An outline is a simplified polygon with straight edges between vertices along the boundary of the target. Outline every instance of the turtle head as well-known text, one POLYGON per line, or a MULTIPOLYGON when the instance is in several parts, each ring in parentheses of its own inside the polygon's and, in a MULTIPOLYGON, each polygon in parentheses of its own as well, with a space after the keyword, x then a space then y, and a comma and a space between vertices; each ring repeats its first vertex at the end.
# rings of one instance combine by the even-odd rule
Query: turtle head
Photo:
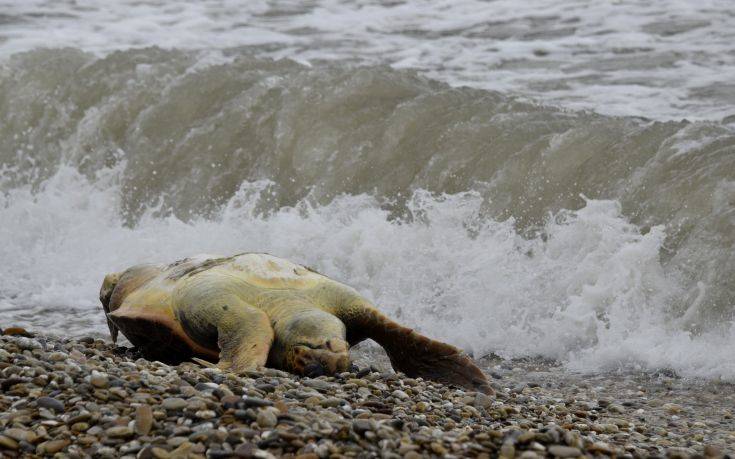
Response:
POLYGON ((299 343, 293 346, 288 360, 291 365, 290 371, 297 374, 309 377, 316 377, 324 375, 331 375, 342 372, 347 371, 350 365, 349 352, 349 347, 346 341, 338 338, 331 338, 322 340, 299 343))
POLYGON ((275 366, 296 374, 309 377, 317 377, 323 375, 331 375, 346 371, 350 367, 349 346, 346 340, 346 330, 344 325, 337 317, 315 308, 292 314, 288 319, 280 321, 275 326, 275 333, 276 339, 271 351, 275 366))
POLYGON ((110 302, 113 292, 119 281, 120 277, 120 273, 112 273, 106 275, 101 286, 99 297, 104 310, 113 343, 116 342, 118 334, 118 328, 110 319, 107 315, 111 312, 110 307, 110 302))

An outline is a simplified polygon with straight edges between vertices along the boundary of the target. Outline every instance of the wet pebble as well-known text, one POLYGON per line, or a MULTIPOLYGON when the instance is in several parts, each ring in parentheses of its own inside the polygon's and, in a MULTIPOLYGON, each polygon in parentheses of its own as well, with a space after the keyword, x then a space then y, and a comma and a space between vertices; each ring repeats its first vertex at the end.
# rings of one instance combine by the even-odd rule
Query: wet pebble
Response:
POLYGON ((45 397, 39 397, 36 401, 37 406, 40 408, 44 408, 58 412, 64 412, 64 403, 52 397, 43 396, 45 397))
POLYGON ((268 409, 261 409, 257 415, 256 421, 259 427, 264 428, 271 428, 276 426, 277 422, 277 418, 276 414, 272 411, 268 409))
MULTIPOLYGON (((666 379, 658 396, 656 382, 645 386, 619 378, 591 378, 572 385, 555 380, 559 374, 534 368, 525 373, 520 363, 497 369, 508 389, 500 385, 494 397, 371 368, 343 373, 334 377, 300 378, 274 369, 235 375, 189 363, 172 366, 133 357, 133 353, 95 339, 63 342, 44 337, 29 338, 14 336, 0 338, 0 457, 38 456, 107 457, 302 457, 498 457, 532 459, 545 457, 614 456, 725 457, 730 433, 735 430, 728 389, 712 391, 711 414, 707 416, 671 393, 672 379, 666 379)), ((699 397, 707 397, 709 392, 699 391, 699 397)))
POLYGON ((177 411, 182 410, 187 407, 187 401, 181 398, 175 397, 171 397, 163 400, 162 405, 166 410, 177 411))
POLYGON ((142 404, 136 408, 135 415, 134 430, 136 434, 141 435, 147 435, 150 431, 152 427, 153 423, 153 412, 151 407, 146 404, 142 404))

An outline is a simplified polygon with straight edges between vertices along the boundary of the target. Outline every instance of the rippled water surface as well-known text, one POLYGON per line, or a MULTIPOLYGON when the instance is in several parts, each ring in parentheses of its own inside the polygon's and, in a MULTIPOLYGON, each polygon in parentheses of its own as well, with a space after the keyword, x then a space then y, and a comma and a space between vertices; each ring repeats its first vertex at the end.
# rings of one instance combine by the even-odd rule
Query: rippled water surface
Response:
POLYGON ((197 253, 269 252, 313 267, 357 288, 398 320, 480 355, 550 357, 571 368, 591 371, 672 369, 685 376, 735 379, 735 126, 733 18, 729 2, 543 2, 322 2, 222 2, 0 2, 0 280, 0 327, 10 323, 76 336, 106 331, 96 294, 104 274, 143 261, 166 262, 197 253))
POLYGON ((720 119, 735 115, 735 10, 730 0, 685 0, 658 2, 639 0, 535 0, 523 2, 512 0, 384 0, 236 1, 220 0, 171 2, 32 0, 0 3, 0 52, 6 55, 43 46, 72 46, 98 53, 151 45, 170 48, 209 49, 244 47, 258 57, 287 58, 316 65, 324 60, 355 64, 386 64, 396 68, 411 68, 448 83, 509 92, 572 108, 593 110, 604 114, 641 116, 662 119, 720 119))

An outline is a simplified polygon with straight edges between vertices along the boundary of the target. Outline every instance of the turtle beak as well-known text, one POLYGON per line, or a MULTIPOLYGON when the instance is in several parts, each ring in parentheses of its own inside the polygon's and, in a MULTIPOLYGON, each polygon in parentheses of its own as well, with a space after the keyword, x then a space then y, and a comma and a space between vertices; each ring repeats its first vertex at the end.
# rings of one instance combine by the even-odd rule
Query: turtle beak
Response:
POLYGON ((109 316, 110 312, 110 301, 113 291, 118 283, 120 276, 119 272, 106 275, 101 288, 99 297, 102 304, 113 343, 116 343, 118 335, 118 328, 110 318, 109 316))
POLYGON ((116 344, 117 339, 118 335, 118 330, 117 326, 108 318, 107 319, 107 323, 111 336, 111 337, 113 344, 116 344))

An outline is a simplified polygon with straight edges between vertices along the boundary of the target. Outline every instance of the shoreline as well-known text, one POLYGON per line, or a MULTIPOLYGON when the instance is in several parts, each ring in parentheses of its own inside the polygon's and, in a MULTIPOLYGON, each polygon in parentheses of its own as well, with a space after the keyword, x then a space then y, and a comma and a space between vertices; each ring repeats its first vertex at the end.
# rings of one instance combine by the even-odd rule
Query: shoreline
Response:
POLYGON ((127 357, 125 349, 96 338, 67 339, 38 335, 33 337, 0 336, 0 457, 125 457, 129 458, 270 457, 497 457, 516 458, 600 456, 633 457, 732 457, 735 440, 735 385, 715 382, 688 382, 668 375, 574 375, 544 361, 479 361, 498 392, 495 398, 387 372, 385 355, 370 346, 359 346, 353 357, 360 371, 331 377, 301 378, 272 368, 239 376, 187 362, 176 366, 127 357))

